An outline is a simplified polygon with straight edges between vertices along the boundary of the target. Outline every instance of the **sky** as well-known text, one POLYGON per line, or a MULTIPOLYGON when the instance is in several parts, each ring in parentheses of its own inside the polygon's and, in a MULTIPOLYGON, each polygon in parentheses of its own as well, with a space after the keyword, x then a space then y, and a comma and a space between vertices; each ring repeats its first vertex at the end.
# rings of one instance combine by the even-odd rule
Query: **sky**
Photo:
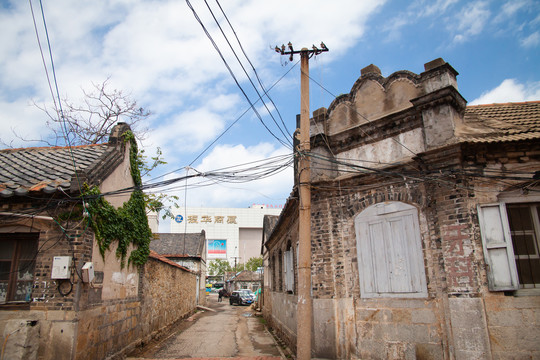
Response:
POLYGON ((422 73, 425 63, 441 57, 457 70, 459 91, 470 104, 540 100, 540 2, 533 0, 486 1, 433 0, 392 1, 388 0, 275 0, 271 1, 241 0, 97 0, 86 2, 73 0, 37 1, 0 1, 0 140, 14 147, 39 146, 43 144, 20 140, 49 136, 45 114, 34 105, 52 106, 53 100, 46 74, 55 75, 59 95, 75 102, 83 100, 83 92, 106 80, 111 89, 120 90, 153 114, 143 124, 150 130, 140 145, 149 156, 159 147, 166 163, 144 180, 148 183, 228 168, 236 170, 266 164, 270 158, 281 171, 258 181, 232 182, 200 177, 184 182, 177 182, 162 190, 179 196, 178 205, 193 207, 247 207, 253 204, 283 205, 292 190, 293 171, 280 157, 292 154, 288 142, 296 126, 296 114, 300 114, 300 68, 297 56, 291 61, 273 50, 277 46, 291 42, 296 49, 324 43, 330 50, 310 59, 310 110, 329 106, 336 95, 348 93, 364 67, 375 63, 386 77, 399 70, 422 73), (53 74, 47 40, 47 32, 54 65, 53 74), (249 76, 245 75, 237 57, 249 76))

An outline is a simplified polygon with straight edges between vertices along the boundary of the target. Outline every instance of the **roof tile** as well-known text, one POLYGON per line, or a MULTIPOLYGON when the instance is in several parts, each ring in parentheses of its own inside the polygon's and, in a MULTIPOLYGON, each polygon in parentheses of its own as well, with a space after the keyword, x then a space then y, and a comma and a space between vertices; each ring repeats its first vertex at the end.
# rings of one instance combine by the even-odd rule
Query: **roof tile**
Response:
POLYGON ((529 140, 540 139, 540 101, 532 101, 530 102, 493 104, 468 106, 465 111, 464 124, 457 129, 457 135, 462 141, 491 143, 495 142, 529 140))

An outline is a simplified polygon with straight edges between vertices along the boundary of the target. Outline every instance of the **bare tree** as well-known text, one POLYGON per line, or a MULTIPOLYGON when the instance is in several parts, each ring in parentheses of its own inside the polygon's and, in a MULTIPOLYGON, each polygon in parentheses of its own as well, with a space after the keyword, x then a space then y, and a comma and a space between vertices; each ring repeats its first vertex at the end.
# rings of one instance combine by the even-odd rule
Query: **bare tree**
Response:
POLYGON ((61 99, 62 111, 57 107, 51 109, 44 105, 40 106, 34 102, 35 106, 44 112, 48 116, 47 125, 53 135, 47 139, 31 140, 19 138, 26 141, 43 142, 49 145, 69 144, 74 145, 94 144, 106 142, 112 128, 119 122, 124 122, 128 124, 139 141, 144 140, 148 132, 147 127, 142 127, 142 121, 152 114, 141 107, 128 95, 117 89, 109 89, 109 78, 98 84, 92 83, 93 87, 90 92, 83 89, 84 97, 78 104, 67 98, 61 99))
MULTIPOLYGON (((35 106, 44 112, 48 118, 46 124, 51 131, 51 135, 46 138, 36 139, 25 139, 13 130, 15 136, 24 141, 44 143, 50 146, 69 145, 73 146, 103 143, 107 141, 113 127, 119 122, 127 123, 138 141, 144 140, 148 132, 148 128, 142 126, 143 120, 150 116, 150 112, 138 106, 136 101, 121 91, 116 89, 112 90, 108 88, 110 77, 98 84, 92 83, 93 88, 89 91, 82 90, 84 96, 82 100, 76 103, 67 98, 61 99, 62 111, 55 103, 53 108, 41 106, 34 102, 35 106)), ((144 193, 147 211, 162 212, 164 218, 168 217, 173 218, 172 206, 178 208, 178 196, 156 193, 144 193)), ((156 168, 167 163, 162 158, 162 151, 157 147, 156 155, 148 159, 143 149, 139 149, 137 156, 137 164, 143 178, 156 168)))

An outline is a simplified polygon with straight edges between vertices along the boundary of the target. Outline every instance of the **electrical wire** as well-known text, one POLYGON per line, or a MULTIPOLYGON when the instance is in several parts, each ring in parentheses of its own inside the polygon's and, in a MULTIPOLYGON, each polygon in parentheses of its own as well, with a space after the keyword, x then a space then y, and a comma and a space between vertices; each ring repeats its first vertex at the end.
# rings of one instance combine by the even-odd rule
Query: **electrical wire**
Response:
POLYGON ((260 86, 264 93, 272 104, 278 115, 285 130, 290 138, 292 135, 288 129, 280 112, 277 106, 270 96, 267 90, 265 90, 265 86, 263 85, 262 81, 259 76, 257 71, 254 66, 247 54, 238 36, 236 31, 229 20, 220 3, 219 0, 215 0, 223 15, 230 27, 232 31, 243 54, 250 65, 257 79, 260 86))
MULTIPOLYGON (((188 167, 190 167, 203 155, 222 137, 252 108, 248 108, 232 123, 205 148, 195 159, 191 161, 188 167)), ((298 65, 299 61, 298 61, 278 79, 274 82, 272 86, 267 90, 266 90, 264 95, 268 94, 274 87, 298 65)), ((151 179, 150 181, 158 179, 185 169, 185 167, 179 168, 160 175, 156 177, 151 179)), ((261 100, 258 99, 255 103, 255 104, 261 100)))
POLYGON ((42 60, 43 65, 47 80, 48 85, 51 95, 56 113, 58 114, 59 112, 58 107, 56 102, 56 98, 53 91, 46 62, 40 40, 35 16, 34 11, 32 4, 32 0, 29 0, 29 3, 33 21, 34 27, 35 32, 38 45, 42 60))
POLYGON ((191 4, 189 0, 186 0, 186 3, 192 12, 194 16, 199 23, 205 33, 219 55, 226 67, 237 86, 240 90, 248 102, 251 108, 261 123, 270 134, 280 143, 287 148, 290 148, 290 145, 285 142, 273 133, 270 129, 266 124, 259 113, 255 107, 253 103, 240 84, 238 80, 218 46, 205 26, 196 11, 191 4))

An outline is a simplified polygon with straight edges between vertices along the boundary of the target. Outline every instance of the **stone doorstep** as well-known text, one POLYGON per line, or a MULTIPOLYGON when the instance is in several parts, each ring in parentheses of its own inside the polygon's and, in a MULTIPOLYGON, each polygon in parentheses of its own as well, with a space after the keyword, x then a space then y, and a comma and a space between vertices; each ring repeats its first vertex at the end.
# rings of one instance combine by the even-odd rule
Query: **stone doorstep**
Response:
MULTIPOLYGON (((201 358, 190 358, 193 360, 281 360, 285 359, 283 357, 261 356, 257 356, 255 357, 233 357, 201 358)), ((182 359, 173 359, 175 358, 167 359, 157 359, 137 358, 126 358, 126 360, 184 360, 182 359)))

